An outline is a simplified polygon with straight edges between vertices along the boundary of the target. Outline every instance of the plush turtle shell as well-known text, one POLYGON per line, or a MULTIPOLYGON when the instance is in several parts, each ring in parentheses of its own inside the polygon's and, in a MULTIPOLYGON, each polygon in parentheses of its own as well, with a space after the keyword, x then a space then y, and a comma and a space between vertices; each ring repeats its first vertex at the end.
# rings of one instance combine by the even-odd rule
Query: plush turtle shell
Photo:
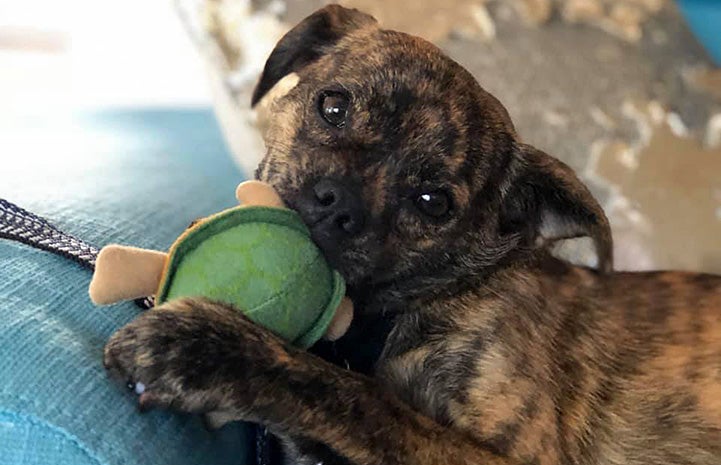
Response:
POLYGON ((170 248, 165 270, 156 297, 156 304, 181 297, 202 296, 233 305, 253 320, 298 347, 309 348, 322 337, 329 325, 345 293, 345 284, 341 276, 327 264, 320 250, 312 241, 308 230, 296 212, 283 208, 252 206, 233 208, 208 217, 187 230, 170 248))

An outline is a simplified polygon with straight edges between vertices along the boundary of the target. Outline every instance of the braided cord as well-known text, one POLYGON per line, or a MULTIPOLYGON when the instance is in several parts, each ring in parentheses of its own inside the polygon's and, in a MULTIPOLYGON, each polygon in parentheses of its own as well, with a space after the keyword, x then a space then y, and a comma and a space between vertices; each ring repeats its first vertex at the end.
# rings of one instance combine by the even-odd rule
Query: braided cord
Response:
MULTIPOLYGON (((43 218, 36 215, 0 197, 0 239, 7 239, 16 241, 43 250, 48 251, 71 260, 92 271, 95 267, 95 262, 99 253, 99 249, 73 236, 63 232, 43 218)), ((153 300, 150 296, 134 301, 139 307, 147 309, 153 307, 153 300)))
POLYGON ((94 269, 95 263, 99 250, 81 240, 63 232, 45 220, 4 199, 0 199, 0 238, 13 240, 44 250, 48 251, 72 260, 89 269, 94 269))

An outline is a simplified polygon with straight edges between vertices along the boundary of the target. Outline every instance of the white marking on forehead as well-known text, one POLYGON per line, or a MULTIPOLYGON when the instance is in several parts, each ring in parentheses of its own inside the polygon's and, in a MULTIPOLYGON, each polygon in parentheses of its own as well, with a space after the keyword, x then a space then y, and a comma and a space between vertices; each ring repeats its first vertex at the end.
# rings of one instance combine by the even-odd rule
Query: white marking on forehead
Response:
POLYGON ((290 73, 279 80, 263 97, 258 104, 258 106, 268 106, 274 101, 283 97, 289 93, 299 82, 300 79, 298 73, 290 73))
POLYGON ((272 117, 274 116, 270 110, 275 102, 287 95, 298 84, 300 79, 298 73, 290 73, 278 81, 262 98, 255 107, 256 115, 256 125, 264 136, 269 126, 272 122, 272 117))

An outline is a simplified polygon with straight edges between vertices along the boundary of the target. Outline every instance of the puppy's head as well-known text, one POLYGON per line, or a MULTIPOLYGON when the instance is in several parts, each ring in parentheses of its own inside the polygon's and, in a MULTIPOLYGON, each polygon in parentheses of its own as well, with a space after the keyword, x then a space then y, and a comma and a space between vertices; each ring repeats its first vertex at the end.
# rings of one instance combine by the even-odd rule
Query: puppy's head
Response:
POLYGON ((599 205, 566 165, 534 148, 519 143, 505 107, 479 86, 470 74, 429 42, 402 33, 380 29, 373 17, 333 4, 311 15, 282 38, 269 58, 253 96, 253 104, 258 110, 268 150, 256 176, 274 185, 287 203, 299 212, 331 263, 344 275, 352 293, 397 294, 405 296, 453 288, 457 284, 480 277, 524 253, 562 238, 590 235, 595 242, 601 270, 611 268, 611 237, 607 221, 599 205))

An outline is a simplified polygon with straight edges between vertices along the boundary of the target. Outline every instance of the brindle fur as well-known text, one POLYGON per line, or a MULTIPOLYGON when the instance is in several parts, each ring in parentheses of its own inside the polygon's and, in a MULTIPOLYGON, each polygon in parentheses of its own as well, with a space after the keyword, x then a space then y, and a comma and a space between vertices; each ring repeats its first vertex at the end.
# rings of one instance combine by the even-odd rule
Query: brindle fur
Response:
POLYGON ((314 239, 346 279, 357 310, 355 327, 378 313, 397 315, 383 351, 370 376, 352 372, 290 347, 231 308, 201 299, 175 300, 145 314, 116 333, 106 347, 105 366, 124 380, 141 381, 148 387, 139 403, 201 413, 212 411, 268 425, 302 461, 364 465, 567 464, 600 465, 721 464, 721 277, 683 272, 611 273, 609 225, 599 206, 565 164, 519 142, 505 109, 459 66, 426 41, 379 28, 371 17, 332 5, 321 10, 290 31, 270 57, 253 100, 265 112, 268 152, 257 175, 275 186, 286 201, 304 213, 301 201, 318 178, 339 178, 358 191, 366 207, 364 231, 337 242, 314 234, 314 239), (586 234, 594 239, 599 257, 598 270, 574 266, 552 257, 545 246, 555 240, 586 234), (343 129, 331 128, 317 115, 318 92, 341 88, 353 97, 348 123, 343 129), (452 191, 453 209, 447 218, 432 221, 415 210, 410 199, 423 189, 440 187, 452 191), (271 99, 275 85, 291 74, 295 82, 271 99))

